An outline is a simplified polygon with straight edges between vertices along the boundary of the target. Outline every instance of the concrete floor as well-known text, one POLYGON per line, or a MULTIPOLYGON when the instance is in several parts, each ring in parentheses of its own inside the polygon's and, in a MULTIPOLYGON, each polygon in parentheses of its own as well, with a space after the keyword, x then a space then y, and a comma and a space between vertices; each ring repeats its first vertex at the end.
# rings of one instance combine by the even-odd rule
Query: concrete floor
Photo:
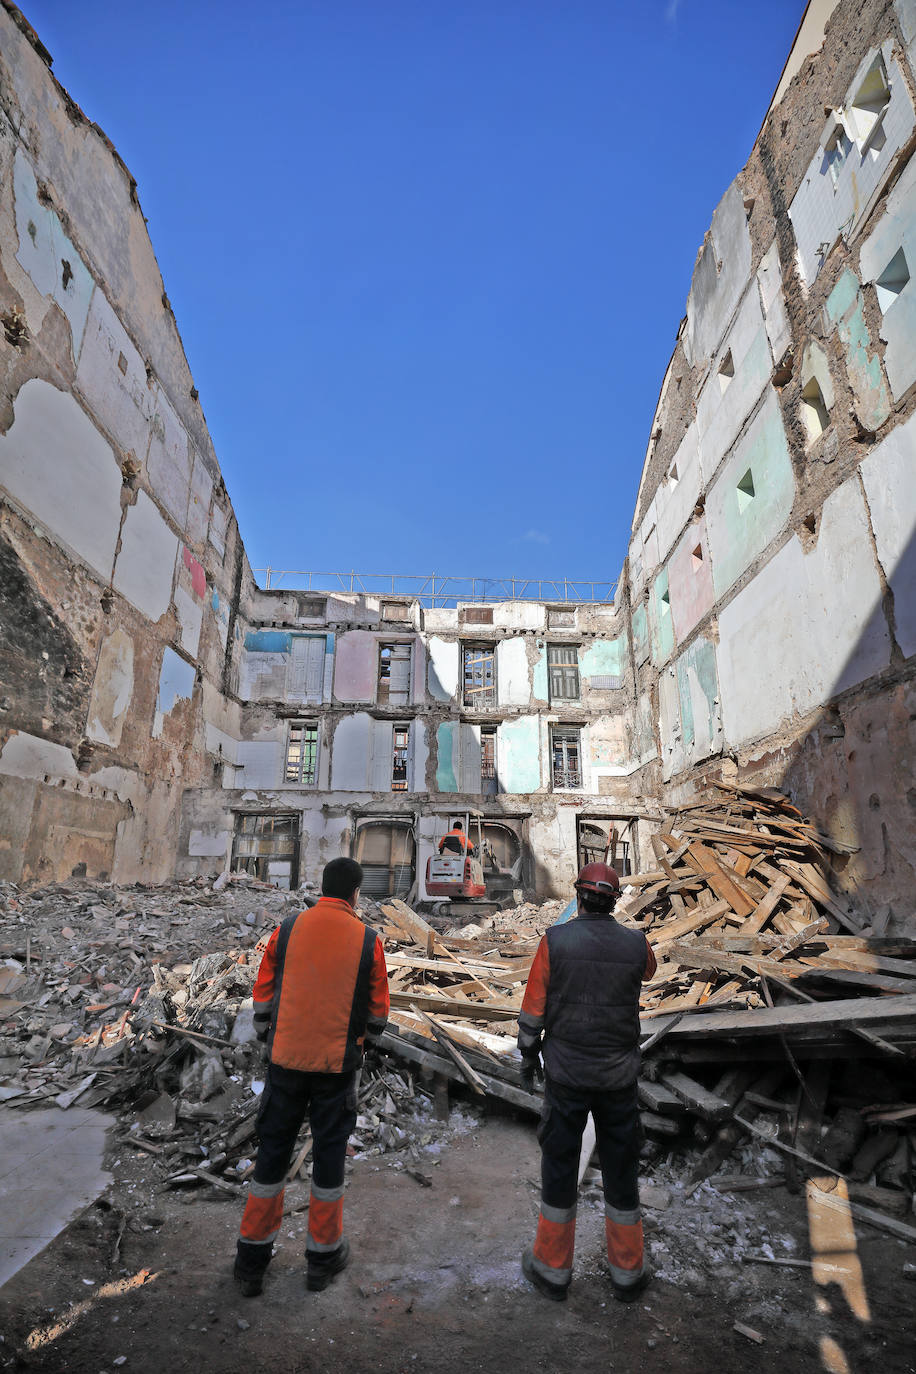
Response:
POLYGON ((27 1263, 108 1187, 112 1176, 102 1169, 106 1131, 115 1124, 114 1119, 97 1111, 73 1107, 67 1110, 56 1108, 26 1111, 0 1107, 0 1286, 27 1263))

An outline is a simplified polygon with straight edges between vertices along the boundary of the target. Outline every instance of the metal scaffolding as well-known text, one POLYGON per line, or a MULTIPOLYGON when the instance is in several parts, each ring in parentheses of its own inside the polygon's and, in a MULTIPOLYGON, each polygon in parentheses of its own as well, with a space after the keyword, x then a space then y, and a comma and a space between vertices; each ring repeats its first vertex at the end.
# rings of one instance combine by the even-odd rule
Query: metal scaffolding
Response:
POLYGON ((451 608, 461 603, 488 603, 514 600, 585 605, 611 603, 614 598, 617 580, 549 579, 439 575, 407 575, 388 573, 359 573, 355 571, 334 573, 278 569, 269 567, 252 569, 264 589, 322 593, 340 593, 416 600, 425 606, 451 608))

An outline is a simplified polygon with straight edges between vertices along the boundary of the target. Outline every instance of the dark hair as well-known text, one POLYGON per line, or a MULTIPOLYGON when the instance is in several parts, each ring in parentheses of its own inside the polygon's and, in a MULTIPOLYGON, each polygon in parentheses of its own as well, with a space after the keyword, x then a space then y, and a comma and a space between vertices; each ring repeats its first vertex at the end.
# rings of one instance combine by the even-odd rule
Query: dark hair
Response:
POLYGON ((612 912, 616 902, 617 894, 598 894, 584 891, 578 893, 578 901, 584 911, 590 914, 602 914, 612 912))
POLYGON ((353 896, 355 890, 362 885, 363 869, 357 861, 348 857, 337 857, 325 866, 322 876, 322 895, 348 900, 353 896))
POLYGON ((453 829, 458 830, 463 830, 463 825, 460 820, 456 820, 453 825, 453 829))

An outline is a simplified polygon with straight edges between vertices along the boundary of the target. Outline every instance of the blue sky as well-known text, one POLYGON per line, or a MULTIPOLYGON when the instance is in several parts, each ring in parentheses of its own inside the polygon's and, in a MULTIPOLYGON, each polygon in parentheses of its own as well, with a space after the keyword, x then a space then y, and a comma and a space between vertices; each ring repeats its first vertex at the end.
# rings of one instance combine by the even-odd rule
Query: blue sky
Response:
POLYGON ((694 261, 718 199, 749 156, 803 12, 802 0, 635 0, 348 0, 124 4, 122 0, 22 0, 22 8, 54 58, 54 72, 90 117, 102 126, 130 167, 252 565, 303 569, 613 579, 621 570, 653 408, 684 309, 694 261))

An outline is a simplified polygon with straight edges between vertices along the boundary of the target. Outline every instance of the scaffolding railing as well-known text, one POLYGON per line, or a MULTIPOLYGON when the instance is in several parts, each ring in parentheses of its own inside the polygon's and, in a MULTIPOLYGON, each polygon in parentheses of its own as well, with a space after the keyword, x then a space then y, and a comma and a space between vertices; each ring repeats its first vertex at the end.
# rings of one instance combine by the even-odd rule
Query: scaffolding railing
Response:
POLYGON ((483 603, 515 600, 583 605, 611 603, 614 599, 617 580, 563 579, 438 575, 407 575, 388 573, 359 573, 355 571, 334 573, 277 569, 270 566, 252 569, 263 589, 335 594, 334 593, 413 599, 428 607, 452 608, 459 603, 483 603))

